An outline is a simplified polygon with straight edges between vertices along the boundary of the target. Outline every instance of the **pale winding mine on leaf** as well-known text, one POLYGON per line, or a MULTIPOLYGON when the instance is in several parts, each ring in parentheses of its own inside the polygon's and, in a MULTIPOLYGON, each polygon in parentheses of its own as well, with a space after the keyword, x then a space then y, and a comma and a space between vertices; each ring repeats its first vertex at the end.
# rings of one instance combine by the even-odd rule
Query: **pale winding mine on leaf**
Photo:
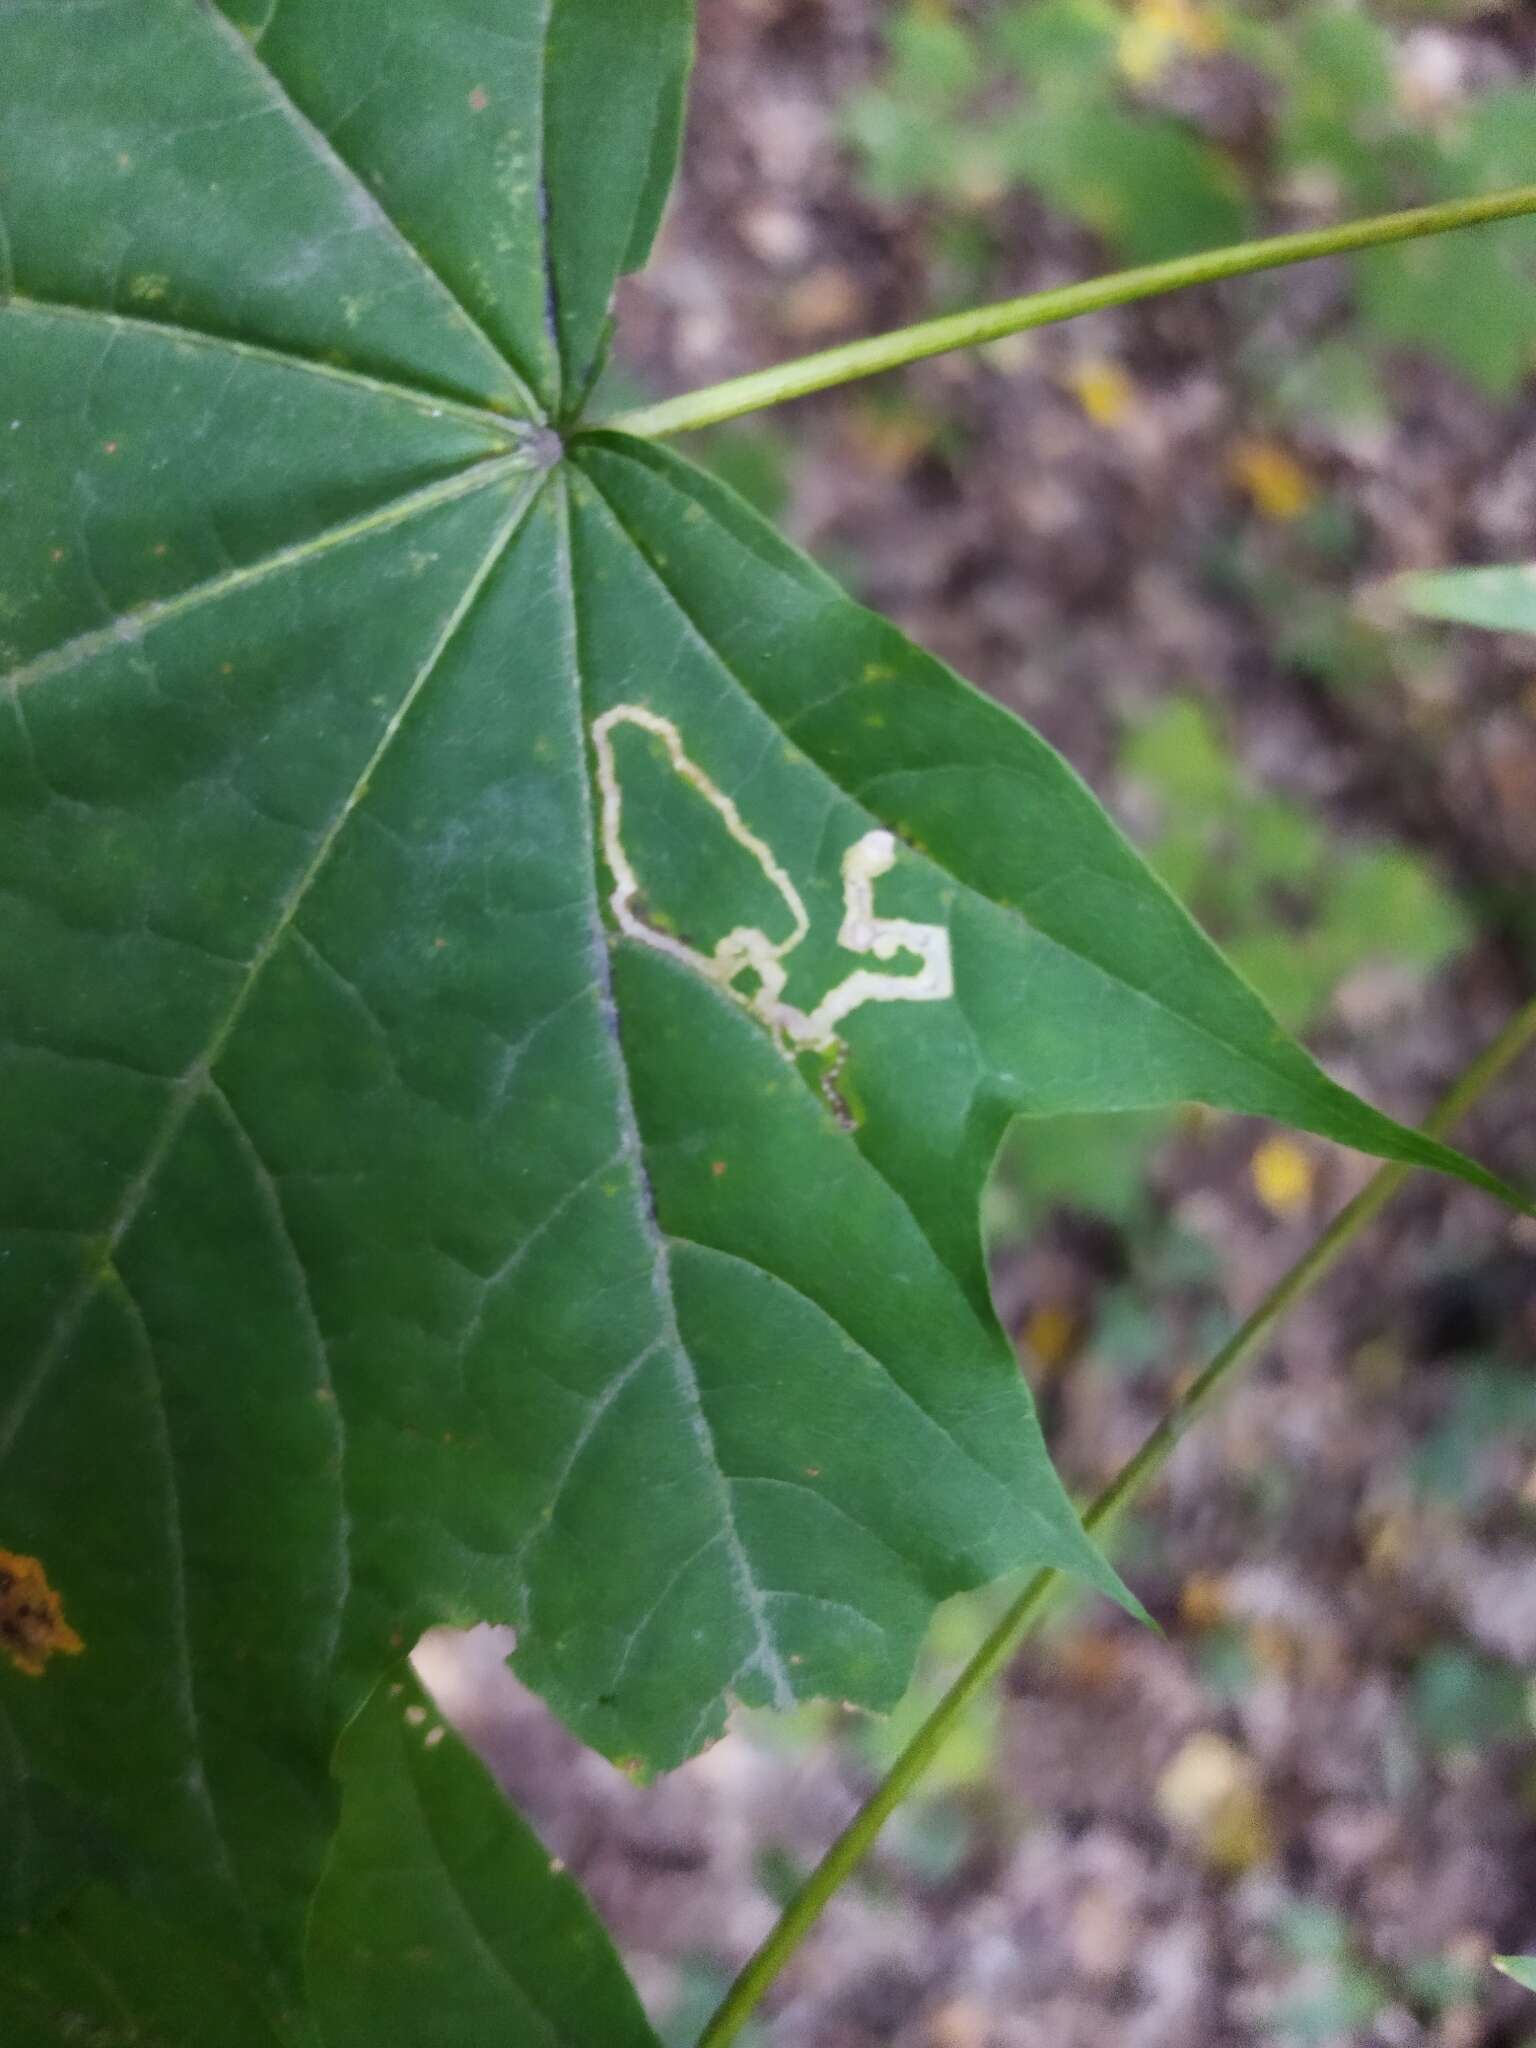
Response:
POLYGON ((735 804, 685 752, 677 726, 642 706, 622 704, 600 715, 591 725, 598 767, 604 857, 615 884, 609 903, 619 928, 632 939, 680 960, 723 989, 767 1026, 786 1059, 803 1050, 827 1053, 843 1049, 836 1027, 867 1002, 944 1001, 954 994, 950 941, 945 927, 875 914, 874 883, 895 865, 897 841, 887 829, 873 829, 848 847, 841 862, 845 909, 837 943, 848 951, 888 961, 901 951, 915 954, 923 964, 916 975, 891 975, 858 968, 829 990, 809 1014, 782 1000, 788 974, 784 961, 809 933, 809 920, 801 896, 770 848, 745 825, 735 804), (734 841, 751 854, 788 909, 794 929, 777 943, 758 927, 736 927, 708 955, 646 922, 633 908, 641 887, 622 840, 622 794, 611 734, 622 723, 638 727, 662 741, 673 771, 713 807, 734 841), (758 979, 754 993, 735 985, 749 971, 758 979))

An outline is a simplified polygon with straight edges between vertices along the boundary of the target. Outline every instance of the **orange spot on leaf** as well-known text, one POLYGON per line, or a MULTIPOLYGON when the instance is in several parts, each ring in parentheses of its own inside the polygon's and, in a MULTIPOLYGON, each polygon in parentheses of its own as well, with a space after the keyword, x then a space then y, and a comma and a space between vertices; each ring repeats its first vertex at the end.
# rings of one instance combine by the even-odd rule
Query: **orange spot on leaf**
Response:
POLYGON ((475 86, 468 95, 468 104, 471 110, 476 113, 484 112, 489 103, 489 96, 483 86, 475 86))
POLYGON ((0 1647, 17 1670, 30 1677, 41 1677, 53 1655, 79 1655, 85 1648, 82 1638, 65 1621, 60 1597, 50 1586, 44 1568, 38 1559, 0 1549, 0 1647))

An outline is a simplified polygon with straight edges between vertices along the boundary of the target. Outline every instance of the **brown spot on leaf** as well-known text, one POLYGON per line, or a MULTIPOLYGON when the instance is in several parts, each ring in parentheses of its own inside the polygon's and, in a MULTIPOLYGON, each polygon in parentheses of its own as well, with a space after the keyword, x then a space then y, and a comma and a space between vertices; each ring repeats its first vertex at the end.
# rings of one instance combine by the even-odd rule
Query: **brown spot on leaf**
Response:
POLYGON ((0 1647, 16 1670, 30 1677, 42 1676, 51 1656, 80 1654, 86 1645, 65 1620, 61 1599, 50 1586, 44 1568, 38 1559, 0 1549, 0 1647))
POLYGON ((468 104, 471 110, 476 113, 484 112, 489 103, 489 97, 484 87, 478 85, 468 93, 468 104))

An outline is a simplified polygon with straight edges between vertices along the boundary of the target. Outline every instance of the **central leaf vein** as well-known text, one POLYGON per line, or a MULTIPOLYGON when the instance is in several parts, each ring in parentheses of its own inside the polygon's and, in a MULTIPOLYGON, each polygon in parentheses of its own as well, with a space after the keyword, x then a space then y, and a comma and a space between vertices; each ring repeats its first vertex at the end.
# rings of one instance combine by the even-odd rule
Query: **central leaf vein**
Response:
MULTIPOLYGON (((659 1223, 619 1032, 612 988, 607 936, 601 917, 594 864, 588 907, 591 952, 615 1026, 608 1036, 623 1153, 634 1175, 641 1226, 650 1245, 654 1296, 666 1350, 714 1494, 736 1589, 754 1631, 755 1647, 748 1668, 755 1666, 769 1684, 776 1704, 784 1708, 794 1703, 794 1687, 774 1636, 764 1599, 736 1522, 734 1506, 702 1399, 698 1377, 683 1340, 672 1295, 668 1247, 659 1223)), ((571 556, 568 496, 561 479, 561 565, 566 598, 571 669, 575 684, 572 708, 573 742, 584 760, 589 719, 584 680, 579 612, 571 556)), ((595 822, 591 814, 590 783, 582 777, 587 842, 596 854, 595 822)))

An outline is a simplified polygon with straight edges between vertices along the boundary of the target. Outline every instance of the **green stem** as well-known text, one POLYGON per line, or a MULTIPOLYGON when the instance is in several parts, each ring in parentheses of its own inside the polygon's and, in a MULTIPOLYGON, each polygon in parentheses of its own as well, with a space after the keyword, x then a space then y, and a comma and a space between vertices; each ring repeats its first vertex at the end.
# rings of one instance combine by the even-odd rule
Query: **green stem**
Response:
MULTIPOLYGON (((765 1943, 746 1964, 701 2036, 698 2048, 721 2048, 735 2040, 767 1989, 795 1953, 836 1891, 868 1852, 886 1820, 918 1783, 973 1699, 1005 1668, 1021 1641, 1042 1616, 1062 1583, 1062 1574, 1048 1568, 1035 1573, 901 1753, 884 1780, 837 1839, 786 1908, 765 1943)), ((1394 1196, 1415 1169, 1397 1162, 1383 1165, 1300 1260, 1280 1280, 1228 1340, 1084 1514, 1084 1524, 1092 1533, 1104 1529, 1162 1466, 1173 1448, 1231 1374, 1252 1356, 1286 1312, 1334 1266, 1350 1244, 1394 1196)), ((1533 998, 1465 1072, 1429 1119, 1428 1130, 1443 1135, 1525 1049, 1536 1043, 1536 1002, 1533 998)))
POLYGON ((1191 286, 1536 212, 1536 185, 1208 251, 1006 301, 836 347, 617 416, 600 424, 638 436, 658 438, 710 425, 954 349, 968 347, 1100 309, 1191 286))

